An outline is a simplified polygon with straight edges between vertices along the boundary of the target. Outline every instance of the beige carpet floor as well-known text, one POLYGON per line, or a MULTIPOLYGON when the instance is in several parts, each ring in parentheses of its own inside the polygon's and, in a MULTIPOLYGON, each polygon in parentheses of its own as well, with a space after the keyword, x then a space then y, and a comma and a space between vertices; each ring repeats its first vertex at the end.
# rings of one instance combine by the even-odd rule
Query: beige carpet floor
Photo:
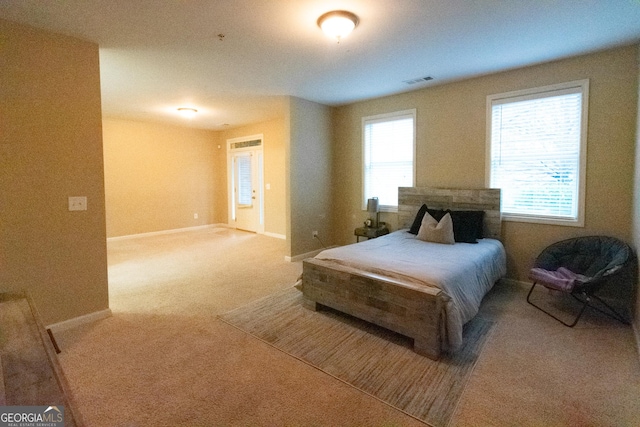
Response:
MULTIPOLYGON (((301 271, 301 264, 284 262, 285 240, 224 229, 207 229, 108 242, 111 318, 59 333, 56 337, 62 351, 59 357, 88 426, 425 426, 422 422, 320 371, 219 320, 215 317, 291 286, 301 271)), ((564 327, 525 303, 526 289, 499 283, 484 300, 480 315, 494 320, 495 326, 482 351, 451 420, 450 426, 637 426, 640 419, 640 364, 631 329, 591 312, 573 329, 564 327)))

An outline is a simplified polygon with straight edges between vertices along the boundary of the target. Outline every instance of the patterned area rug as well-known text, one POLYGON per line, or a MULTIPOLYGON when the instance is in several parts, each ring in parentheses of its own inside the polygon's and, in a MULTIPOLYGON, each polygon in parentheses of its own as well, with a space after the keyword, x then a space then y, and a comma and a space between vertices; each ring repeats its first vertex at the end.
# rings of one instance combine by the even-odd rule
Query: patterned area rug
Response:
POLYGON ((274 294, 222 315, 220 319, 258 338, 280 350, 331 375, 376 398, 434 427, 446 426, 454 413, 458 401, 493 325, 490 321, 477 317, 466 325, 463 334, 464 346, 455 355, 445 355, 437 362, 412 352, 412 339, 327 308, 315 312, 302 307, 303 294, 294 287, 274 294))

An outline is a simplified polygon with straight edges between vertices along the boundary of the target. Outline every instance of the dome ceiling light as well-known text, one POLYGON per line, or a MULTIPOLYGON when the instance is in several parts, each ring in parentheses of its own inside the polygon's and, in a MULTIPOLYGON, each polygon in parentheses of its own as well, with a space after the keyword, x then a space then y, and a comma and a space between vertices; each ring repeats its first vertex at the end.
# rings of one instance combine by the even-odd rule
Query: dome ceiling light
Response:
POLYGON ((337 10, 328 12, 320 16, 317 21, 317 25, 323 30, 323 32, 331 37, 336 38, 339 44, 341 39, 349 35, 358 24, 359 22, 358 17, 354 14, 350 12, 341 10, 337 10))
POLYGON ((195 116, 198 111, 197 109, 188 107, 181 107, 176 110, 183 116, 187 118, 191 118, 195 116))

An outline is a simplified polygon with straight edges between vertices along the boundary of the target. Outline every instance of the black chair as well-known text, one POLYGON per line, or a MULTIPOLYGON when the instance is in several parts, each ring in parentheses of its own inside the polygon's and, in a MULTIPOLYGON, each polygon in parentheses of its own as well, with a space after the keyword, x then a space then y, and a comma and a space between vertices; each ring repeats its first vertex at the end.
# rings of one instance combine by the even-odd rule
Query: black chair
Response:
POLYGON ((628 264, 634 259, 632 249, 624 242, 616 238, 604 236, 589 236, 568 239, 553 244, 544 249, 537 258, 529 274, 533 284, 527 296, 527 302, 552 317, 566 326, 571 327, 575 326, 588 306, 625 324, 629 324, 628 320, 595 294, 605 286, 614 285, 615 279, 620 277, 628 264), (533 303, 530 297, 537 284, 543 285, 547 288, 570 295, 583 305, 573 322, 567 323, 548 311, 533 303), (592 304, 597 301, 597 305, 592 304))

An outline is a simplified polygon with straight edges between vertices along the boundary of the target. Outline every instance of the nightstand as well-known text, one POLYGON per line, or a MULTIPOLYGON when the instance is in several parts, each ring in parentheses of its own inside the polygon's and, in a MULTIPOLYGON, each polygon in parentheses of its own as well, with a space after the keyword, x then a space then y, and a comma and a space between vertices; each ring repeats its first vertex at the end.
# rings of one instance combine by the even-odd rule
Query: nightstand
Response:
POLYGON ((360 237, 365 237, 369 239, 375 238, 384 235, 389 234, 389 229, 387 228, 385 223, 380 223, 380 225, 376 227, 359 227, 354 230, 354 234, 357 238, 357 242, 359 242, 360 237))

